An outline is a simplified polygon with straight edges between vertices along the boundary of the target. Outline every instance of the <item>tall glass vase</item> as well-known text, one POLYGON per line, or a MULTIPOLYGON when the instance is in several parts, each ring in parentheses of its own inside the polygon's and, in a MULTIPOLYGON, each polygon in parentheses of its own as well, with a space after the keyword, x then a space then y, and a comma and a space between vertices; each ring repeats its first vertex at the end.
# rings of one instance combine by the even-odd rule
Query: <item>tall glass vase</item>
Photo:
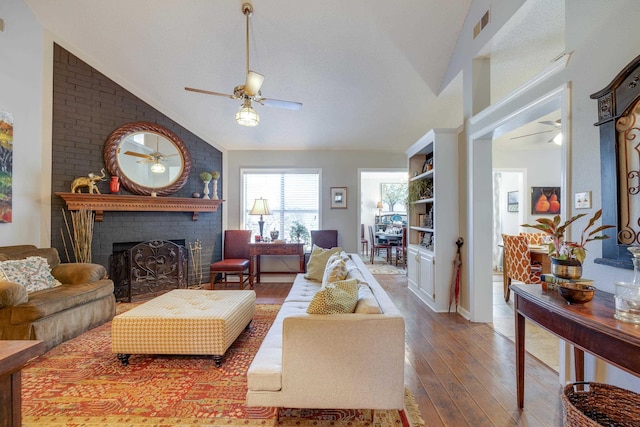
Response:
POLYGON ((209 186, 209 181, 204 181, 203 199, 210 199, 209 194, 209 189, 208 184, 209 186))
POLYGON ((616 309, 615 318, 622 321, 633 323, 640 324, 640 247, 634 246, 630 246, 627 250, 633 254, 632 260, 634 267, 634 277, 633 282, 615 282, 615 307, 616 309))

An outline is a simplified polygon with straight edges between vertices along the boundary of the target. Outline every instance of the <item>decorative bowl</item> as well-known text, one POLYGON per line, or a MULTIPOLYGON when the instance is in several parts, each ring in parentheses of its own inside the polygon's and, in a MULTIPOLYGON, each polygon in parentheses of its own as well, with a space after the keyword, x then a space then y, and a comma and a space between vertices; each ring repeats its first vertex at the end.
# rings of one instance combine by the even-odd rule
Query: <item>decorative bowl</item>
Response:
POLYGON ((561 295, 568 303, 573 304, 583 304, 592 300, 594 296, 596 288, 594 286, 583 283, 557 283, 558 290, 561 295))

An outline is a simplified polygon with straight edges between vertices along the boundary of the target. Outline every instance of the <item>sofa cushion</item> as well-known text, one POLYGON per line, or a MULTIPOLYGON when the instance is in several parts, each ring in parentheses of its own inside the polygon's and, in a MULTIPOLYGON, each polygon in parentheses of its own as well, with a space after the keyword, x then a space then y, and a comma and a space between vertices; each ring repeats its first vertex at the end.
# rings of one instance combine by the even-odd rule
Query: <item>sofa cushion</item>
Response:
POLYGON ((19 245, 21 246, 5 247, 0 247, 0 256, 4 255, 5 259, 17 260, 24 259, 28 257, 35 256, 46 258, 50 268, 53 268, 60 263, 59 255, 57 249, 53 248, 38 248, 32 245, 19 245))
MULTIPOLYGON (((312 300, 314 295, 321 288, 321 284, 304 278, 302 274, 298 274, 292 287, 289 293, 285 299, 285 302, 305 302, 308 304, 312 300)), ((306 305, 305 308, 306 311, 306 305)))
POLYGON ((358 299, 356 307, 353 313, 364 314, 381 314, 382 312, 378 303, 371 289, 368 284, 359 284, 358 289, 358 299))
POLYGON ((57 287, 30 293, 28 302, 15 306, 7 307, 0 309, 0 324, 18 324, 32 322, 40 319, 87 303, 108 296, 113 293, 114 289, 112 280, 101 280, 93 283, 73 284, 64 284, 57 287))
POLYGON ((11 282, 0 281, 0 308, 8 306, 12 306, 24 303, 28 301, 28 293, 25 287, 19 284, 11 282))
POLYGON ((99 264, 87 263, 63 263, 53 268, 51 272, 54 277, 64 284, 77 284, 94 282, 103 279, 107 278, 107 273, 105 267, 99 264))
POLYGON ((329 259, 325 268, 322 280, 323 284, 334 282, 340 280, 344 280, 347 275, 346 263, 340 256, 339 254, 333 254, 329 259))
POLYGON ((328 259, 334 254, 342 252, 342 248, 336 247, 329 249, 325 249, 314 245, 307 267, 307 271, 304 278, 318 282, 322 282, 322 280, 328 259))
POLYGON ((49 265, 46 259, 42 257, 30 256, 25 259, 15 260, 0 261, 0 280, 17 283, 26 287, 27 292, 31 293, 37 291, 47 289, 61 285, 51 274, 49 265))
POLYGON ((307 309, 307 313, 312 314, 326 314, 353 313, 357 303, 358 295, 358 284, 356 279, 349 280, 341 280, 334 282, 324 284, 320 290, 314 296, 307 309))

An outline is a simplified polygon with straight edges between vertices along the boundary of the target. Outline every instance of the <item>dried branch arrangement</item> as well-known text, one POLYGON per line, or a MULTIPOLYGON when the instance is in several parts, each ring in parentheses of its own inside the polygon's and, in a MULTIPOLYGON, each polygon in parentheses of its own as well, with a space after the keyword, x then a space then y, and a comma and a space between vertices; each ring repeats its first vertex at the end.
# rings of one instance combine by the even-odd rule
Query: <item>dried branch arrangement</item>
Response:
MULTIPOLYGON (((63 216, 69 240, 70 240, 76 262, 81 263, 91 263, 92 243, 93 234, 94 212, 88 209, 83 209, 70 213, 73 232, 72 234, 67 217, 63 208, 63 216)), ((68 254, 67 245, 61 229, 62 238, 68 262, 71 262, 68 254)))

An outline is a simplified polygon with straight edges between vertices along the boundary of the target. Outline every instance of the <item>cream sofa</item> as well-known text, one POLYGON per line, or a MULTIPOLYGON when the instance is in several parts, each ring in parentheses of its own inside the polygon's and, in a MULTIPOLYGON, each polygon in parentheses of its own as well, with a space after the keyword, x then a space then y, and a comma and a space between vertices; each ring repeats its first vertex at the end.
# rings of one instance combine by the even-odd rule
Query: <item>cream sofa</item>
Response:
POLYGON ((42 340, 46 351, 66 340, 73 338, 112 319, 115 314, 114 286, 112 280, 108 279, 105 268, 99 264, 79 263, 61 263, 57 250, 53 248, 37 248, 32 245, 0 247, 0 261, 19 260, 33 256, 46 258, 53 277, 62 283, 62 285, 29 293, 21 285, 0 279, 0 340, 42 340))
POLYGON ((350 254, 347 262, 348 278, 357 278, 359 282, 367 284, 372 292, 368 292, 367 287, 361 287, 358 296, 358 305, 354 313, 342 314, 307 314, 306 310, 315 293, 320 289, 322 284, 305 279, 303 274, 298 274, 290 292, 248 370, 247 406, 270 407, 357 409, 402 409, 404 400, 404 354, 405 338, 404 319, 386 293, 373 277, 358 255, 350 254))

